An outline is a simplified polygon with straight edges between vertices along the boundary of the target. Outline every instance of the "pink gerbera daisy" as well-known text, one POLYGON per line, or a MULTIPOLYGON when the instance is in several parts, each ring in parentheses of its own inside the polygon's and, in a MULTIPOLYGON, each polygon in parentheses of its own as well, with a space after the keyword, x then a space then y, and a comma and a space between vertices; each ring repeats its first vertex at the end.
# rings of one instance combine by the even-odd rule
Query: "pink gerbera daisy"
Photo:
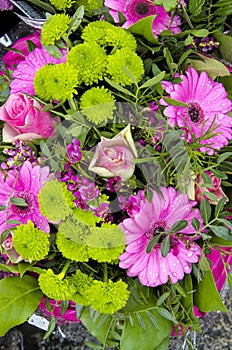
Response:
POLYGON ((7 220, 17 220, 24 224, 26 224, 29 219, 41 230, 48 232, 50 231, 48 221, 40 212, 38 200, 38 194, 44 183, 47 181, 49 173, 49 167, 44 167, 42 168, 38 165, 34 166, 28 161, 26 161, 21 168, 8 171, 6 178, 5 178, 4 174, 0 174, 0 205, 7 208, 0 211, 0 235, 6 228, 12 227, 12 223, 7 226, 7 220), (20 205, 17 205, 17 200, 24 200, 24 206, 20 205))
POLYGON ((43 48, 36 48, 28 54, 24 60, 18 64, 16 69, 12 75, 14 79, 10 85, 11 90, 10 93, 15 94, 19 92, 23 92, 31 95, 35 95, 34 84, 34 78, 37 70, 38 70, 43 66, 49 63, 54 64, 62 63, 66 61, 66 52, 62 51, 63 55, 61 59, 57 59, 53 57, 43 48))
POLYGON ((232 140, 232 118, 226 114, 232 110, 232 103, 227 96, 227 93, 222 84, 214 81, 204 72, 199 75, 197 71, 193 68, 189 68, 185 75, 181 75, 182 81, 176 85, 168 81, 163 82, 163 86, 170 98, 186 103, 189 107, 179 106, 173 106, 161 99, 160 103, 167 106, 165 109, 164 114, 168 117, 168 121, 171 126, 176 126, 185 131, 185 137, 188 142, 192 142, 193 134, 197 138, 202 146, 199 151, 206 152, 210 155, 214 153, 214 149, 220 149, 228 144, 228 140, 232 140), (211 130, 212 138, 207 135, 204 140, 204 135, 211 130))
POLYGON ((176 16, 172 19, 168 14, 163 7, 159 6, 155 6, 151 1, 147 0, 143 1, 139 0, 105 0, 105 5, 110 9, 110 13, 113 17, 116 23, 119 23, 118 11, 125 15, 126 21, 123 25, 124 29, 129 27, 141 19, 148 16, 157 15, 153 22, 152 29, 155 37, 163 31, 168 29, 174 34, 180 33, 180 28, 178 27, 180 24, 180 20, 178 16, 176 16))
POLYGON ((125 235, 127 244, 126 250, 120 257, 120 262, 119 266, 124 269, 128 269, 127 274, 132 277, 137 276, 142 284, 153 287, 164 284, 170 279, 174 285, 177 281, 183 279, 184 273, 189 274, 192 269, 192 263, 197 263, 201 254, 201 249, 193 240, 192 235, 196 232, 194 228, 191 224, 193 218, 197 218, 202 226, 202 219, 198 209, 192 209, 196 202, 189 200, 186 194, 181 194, 172 187, 165 188, 161 188, 163 196, 154 191, 151 203, 146 200, 142 201, 140 211, 130 218, 125 219, 120 225, 125 235), (188 226, 177 233, 170 233, 170 250, 164 258, 161 253, 161 245, 162 241, 167 234, 165 231, 170 231, 173 225, 180 220, 187 220, 188 226), (159 240, 149 253, 147 247, 151 239, 162 232, 159 240))

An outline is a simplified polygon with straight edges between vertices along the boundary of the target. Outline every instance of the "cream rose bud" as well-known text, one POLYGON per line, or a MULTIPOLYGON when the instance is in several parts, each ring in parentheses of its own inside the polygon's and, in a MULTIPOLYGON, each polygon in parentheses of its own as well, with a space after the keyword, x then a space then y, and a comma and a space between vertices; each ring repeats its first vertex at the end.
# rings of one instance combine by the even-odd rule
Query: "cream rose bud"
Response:
POLYGON ((3 142, 11 142, 17 139, 28 141, 38 138, 48 138, 54 133, 55 127, 57 123, 57 119, 51 117, 50 112, 43 112, 43 106, 39 104, 36 100, 22 93, 15 94, 11 94, 3 106, 0 107, 0 119, 6 123, 3 129, 3 142))
POLYGON ((134 160, 137 156, 137 152, 131 133, 130 125, 129 125, 121 131, 121 132, 111 139, 101 137, 101 141, 97 144, 96 150, 89 166, 89 170, 97 174, 102 177, 109 177, 120 176, 123 180, 127 180, 133 175, 135 167, 134 160))

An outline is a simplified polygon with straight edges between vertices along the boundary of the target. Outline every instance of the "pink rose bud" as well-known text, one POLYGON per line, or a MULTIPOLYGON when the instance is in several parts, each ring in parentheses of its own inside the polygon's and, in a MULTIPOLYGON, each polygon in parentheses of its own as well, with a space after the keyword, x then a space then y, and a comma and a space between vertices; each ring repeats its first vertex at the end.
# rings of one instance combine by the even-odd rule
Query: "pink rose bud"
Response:
POLYGON ((103 177, 109 177, 120 176, 122 180, 126 180, 130 178, 133 174, 135 167, 134 160, 137 156, 137 151, 135 147, 133 139, 131 134, 130 125, 129 125, 121 131, 121 132, 111 139, 109 139, 101 136, 101 140, 98 144, 94 155, 89 166, 89 170, 103 177))
POLYGON ((196 191, 196 200, 200 202, 203 198, 207 198, 208 202, 211 204, 216 205, 219 200, 223 198, 226 198, 227 203, 228 202, 228 198, 221 188, 221 179, 214 176, 214 174, 210 171, 205 171, 205 175, 206 174, 211 178, 212 186, 213 187, 206 187, 204 183, 204 181, 199 174, 197 178, 196 191), (215 201, 207 197, 207 193, 211 193, 217 198, 217 202, 215 199, 215 201))
POLYGON ((6 254, 10 261, 17 264, 18 263, 24 259, 16 252, 16 251, 13 246, 12 237, 13 236, 9 236, 2 244, 2 248, 4 249, 4 253, 6 254))
POLYGON ((50 112, 43 112, 42 109, 43 107, 35 100, 27 96, 22 93, 19 93, 10 95, 4 105, 0 107, 0 120, 7 122, 3 129, 3 142, 11 142, 17 139, 27 141, 32 140, 38 138, 47 138, 51 136, 54 132, 57 121, 56 119, 51 117, 50 112))

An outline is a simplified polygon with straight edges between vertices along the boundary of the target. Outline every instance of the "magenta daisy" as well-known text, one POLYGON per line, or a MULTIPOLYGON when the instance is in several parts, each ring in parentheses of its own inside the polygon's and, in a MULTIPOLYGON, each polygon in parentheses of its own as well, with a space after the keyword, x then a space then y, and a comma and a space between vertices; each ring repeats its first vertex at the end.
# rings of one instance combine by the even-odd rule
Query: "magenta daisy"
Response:
POLYGON ((151 1, 147 0, 143 1, 139 0, 116 0, 105 0, 105 5, 110 9, 110 13, 113 17, 116 23, 119 23, 118 11, 125 15, 126 21, 123 25, 124 29, 129 27, 141 19, 145 17, 153 15, 157 15, 153 22, 152 29, 155 37, 163 31, 168 29, 174 34, 180 33, 180 28, 178 27, 180 24, 180 20, 178 16, 176 16, 172 19, 168 14, 163 7, 159 6, 155 6, 151 1))
MULTIPOLYGON (((26 224, 29 219, 42 231, 49 232, 50 228, 47 220, 40 212, 38 200, 38 194, 44 183, 47 181, 49 173, 49 168, 45 167, 41 168, 39 165, 33 166, 29 161, 25 161, 21 168, 8 171, 7 176, 0 174, 0 205, 6 207, 6 209, 0 211, 0 235, 7 227, 7 220, 17 220, 24 224, 26 224), (16 202, 21 200, 21 202, 16 202)), ((8 225, 12 228, 12 223, 8 225)))
POLYGON ((191 224, 193 218, 197 218, 202 226, 202 220, 199 210, 193 208, 197 203, 189 200, 186 194, 181 194, 172 187, 165 188, 161 188, 163 197, 154 191, 151 203, 146 200, 142 201, 140 211, 130 218, 125 219, 119 226, 125 234, 127 246, 126 250, 120 257, 120 267, 127 270, 127 274, 131 277, 138 276, 141 284, 153 287, 164 284, 170 279, 174 285, 177 281, 183 279, 185 273, 187 274, 191 273, 192 267, 191 263, 197 263, 201 255, 201 249, 193 240, 192 235, 196 232, 194 228, 191 224), (165 231, 169 231, 175 223, 180 220, 187 220, 188 226, 177 233, 170 233, 170 250, 164 258, 161 253, 161 245, 162 241, 166 236, 165 231), (148 254, 147 247, 151 239, 164 231, 158 242, 148 254))
POLYGON ((185 137, 188 142, 192 142, 193 139, 192 134, 197 138, 202 146, 199 151, 206 152, 210 155, 214 153, 214 149, 220 149, 228 144, 228 141, 232 139, 232 118, 226 114, 232 110, 232 103, 227 96, 227 93, 222 84, 214 81, 204 72, 199 74, 194 68, 189 68, 185 75, 181 75, 182 81, 177 84, 173 84, 167 81, 163 82, 163 86, 170 98, 186 103, 189 107, 179 106, 173 106, 161 99, 160 103, 167 106, 164 111, 164 113, 168 118, 169 124, 174 127, 176 126, 185 131, 185 137), (204 137, 205 133, 211 130, 212 137, 204 137))
POLYGON ((34 78, 37 70, 38 70, 43 66, 49 63, 54 64, 61 63, 66 61, 66 51, 62 51, 63 55, 61 59, 57 59, 53 57, 43 48, 36 48, 28 54, 25 59, 18 64, 15 70, 12 75, 14 79, 10 85, 11 90, 10 93, 13 94, 20 92, 23 92, 31 95, 35 95, 34 84, 34 78))

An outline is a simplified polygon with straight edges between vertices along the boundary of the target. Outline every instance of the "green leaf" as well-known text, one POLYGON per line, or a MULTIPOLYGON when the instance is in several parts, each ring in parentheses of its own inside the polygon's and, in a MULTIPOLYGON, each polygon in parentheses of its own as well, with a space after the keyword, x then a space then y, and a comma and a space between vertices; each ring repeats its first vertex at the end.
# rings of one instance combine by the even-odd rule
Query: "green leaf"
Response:
POLYGON ((169 253, 171 244, 170 243, 170 238, 168 234, 163 240, 161 244, 161 251, 162 257, 166 257, 168 254, 169 253))
POLYGON ((167 12, 168 12, 172 9, 174 9, 177 4, 177 1, 175 0, 156 0, 155 4, 158 5, 160 5, 164 7, 167 12))
POLYGON ((224 304, 216 287, 211 269, 210 269, 205 272, 205 275, 202 281, 196 285, 196 291, 194 294, 194 304, 198 307, 201 312, 215 312, 219 311, 224 312, 228 312, 228 311, 224 304))
POLYGON ((224 208, 224 206, 226 202, 227 198, 224 197, 220 199, 217 203, 215 207, 215 217, 217 218, 219 214, 224 208))
POLYGON ((188 4, 188 8, 191 14, 195 16, 199 15, 201 12, 201 11, 203 4, 204 6, 205 0, 190 0, 188 4))
POLYGON ((228 178, 226 174, 223 172, 215 169, 211 169, 212 173, 218 178, 223 179, 227 179, 228 178))
POLYGON ((133 34, 141 35, 142 36, 148 41, 154 44, 158 44, 158 40, 154 37, 152 29, 152 26, 153 22, 157 15, 151 15, 153 16, 149 16, 145 17, 138 21, 128 28, 126 29, 129 31, 133 34))
POLYGON ((231 219, 230 221, 226 219, 220 218, 216 219, 219 220, 217 221, 225 224, 225 226, 226 226, 232 230, 232 223, 231 219))
POLYGON ((50 44, 48 45, 43 45, 48 53, 55 58, 59 60, 60 59, 62 58, 62 54, 58 47, 54 45, 50 44))
POLYGON ((204 223, 208 223, 209 220, 211 216, 211 211, 212 213, 211 207, 208 201, 204 198, 203 199, 200 204, 200 211, 202 218, 204 222, 204 223))
POLYGON ((56 321, 54 315, 52 315, 50 321, 48 325, 48 328, 43 338, 45 340, 49 338, 49 337, 55 329, 56 327, 56 321))
POLYGON ((231 231, 225 227, 223 226, 219 226, 209 225, 209 227, 214 234, 219 237, 225 240, 229 240, 232 241, 232 234, 230 234, 231 231))
POLYGON ((227 159, 232 156, 232 152, 225 152, 221 154, 220 154, 217 160, 218 165, 219 164, 223 161, 227 159))
POLYGON ((165 71, 160 72, 158 75, 157 75, 147 81, 141 86, 140 85, 140 89, 141 89, 153 86, 160 82, 164 77, 165 75, 165 71))
POLYGON ((121 92, 132 97, 135 97, 133 93, 132 93, 128 90, 124 88, 120 85, 114 82, 106 77, 104 78, 106 82, 112 86, 112 87, 121 92))
POLYGON ((216 77, 220 77, 229 76, 230 74, 228 70, 224 64, 215 59, 204 56, 200 54, 195 54, 200 58, 198 59, 192 59, 188 58, 185 62, 186 66, 190 66, 196 69, 199 73, 204 72, 206 72, 210 78, 215 79, 216 77))
POLYGON ((72 17, 72 22, 70 24, 68 32, 68 35, 77 30, 80 25, 84 15, 84 7, 82 4, 81 6, 77 8, 77 9, 72 17))
POLYGON ((189 107, 189 105, 185 103, 171 98, 165 97, 162 98, 169 104, 173 106, 176 106, 189 107))
POLYGON ((155 235, 149 242, 146 249, 146 253, 149 254, 158 242, 162 234, 157 234, 159 235, 155 235))
POLYGON ((172 322, 177 324, 177 322, 170 312, 166 309, 164 308, 160 308, 160 306, 157 310, 159 314, 165 318, 166 319, 172 322))
POLYGON ((28 207, 28 204, 25 199, 16 197, 13 197, 10 199, 11 203, 12 203, 17 206, 24 207, 28 207))
POLYGON ((42 152, 42 154, 49 158, 51 157, 51 152, 48 147, 46 143, 44 142, 46 141, 41 140, 40 143, 40 148, 42 152))
POLYGON ((169 297, 170 293, 171 292, 167 292, 163 294, 162 294, 157 301, 156 304, 158 306, 162 305, 165 300, 169 297))
POLYGON ((231 290, 232 290, 232 277, 229 272, 228 274, 227 272, 227 281, 229 285, 231 290))
POLYGON ((179 232, 188 226, 188 224, 187 220, 180 220, 176 222, 175 222, 172 227, 171 230, 173 232, 179 232))
POLYGON ((209 35, 209 31, 206 29, 200 29, 198 30, 193 30, 192 29, 191 34, 197 37, 205 37, 209 35))
POLYGON ((37 308, 41 300, 43 295, 39 288, 38 283, 36 279, 30 276, 23 276, 22 278, 14 276, 10 277, 7 277, 1 280, 0 281, 0 301, 1 299, 0 308, 0 336, 4 335, 12 328, 16 326, 25 322, 33 313, 37 308))
POLYGON ((200 227, 200 223, 198 219, 197 218, 193 218, 191 223, 192 225, 196 230, 197 231, 198 231, 200 227))

